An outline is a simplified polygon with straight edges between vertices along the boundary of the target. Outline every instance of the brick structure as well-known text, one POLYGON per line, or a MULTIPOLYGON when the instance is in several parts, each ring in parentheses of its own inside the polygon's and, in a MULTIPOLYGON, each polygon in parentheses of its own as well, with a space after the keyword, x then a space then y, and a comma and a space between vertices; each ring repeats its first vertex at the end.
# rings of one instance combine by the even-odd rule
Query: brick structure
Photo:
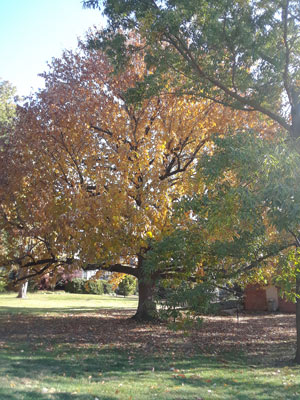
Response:
POLYGON ((249 285, 245 290, 245 310, 250 311, 263 311, 267 310, 266 290, 258 285, 249 285))
POLYGON ((257 285, 249 285, 245 290, 245 295, 244 300, 245 310, 250 311, 279 311, 285 313, 296 313, 296 304, 295 304, 280 297, 278 289, 274 286, 270 286, 264 287, 257 285))
POLYGON ((286 300, 282 298, 279 298, 279 310, 284 313, 296 313, 296 304, 286 300))

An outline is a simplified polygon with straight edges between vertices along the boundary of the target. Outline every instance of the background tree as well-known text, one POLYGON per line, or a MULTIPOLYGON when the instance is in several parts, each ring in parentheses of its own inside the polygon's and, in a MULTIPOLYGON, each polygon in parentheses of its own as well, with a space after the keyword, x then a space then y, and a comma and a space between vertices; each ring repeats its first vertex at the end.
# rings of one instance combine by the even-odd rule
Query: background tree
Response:
MULTIPOLYGON (((112 272, 133 275, 138 279, 139 293, 139 303, 136 317, 142 319, 152 319, 156 311, 152 299, 155 282, 163 271, 157 270, 152 274, 148 274, 144 264, 146 254, 154 242, 169 234, 171 228, 172 204, 191 190, 189 177, 194 171, 196 157, 204 148, 212 132, 217 129, 225 134, 229 127, 242 124, 239 113, 223 109, 206 101, 195 101, 187 97, 178 99, 171 92, 145 100, 136 106, 129 104, 123 94, 147 73, 139 55, 118 75, 112 75, 112 67, 102 52, 86 50, 83 46, 77 53, 66 52, 61 59, 54 60, 49 72, 44 74, 46 89, 40 92, 21 109, 11 148, 2 158, 6 190, 1 192, 1 228, 5 230, 9 238, 8 251, 2 256, 1 263, 6 266, 17 265, 26 272, 26 278, 38 277, 51 270, 54 280, 62 267, 66 271, 81 267, 88 269, 106 269, 112 272)), ((254 119, 246 124, 256 124, 261 122, 254 119)))
POLYGON ((14 122, 14 119, 16 115, 16 89, 7 81, 2 80, 0 83, 0 147, 2 141, 7 140, 8 136, 14 122))
MULTIPOLYGON (((7 81, 1 81, 0 84, 0 153, 8 151, 9 146, 9 142, 13 134, 14 126, 16 122, 16 114, 17 107, 16 103, 18 99, 16 95, 16 89, 7 81)), ((0 230, 0 238, 2 243, 0 248, 0 252, 6 253, 7 236, 4 230, 0 230)), ((19 285, 19 290, 18 297, 22 298, 26 297, 28 282, 26 281, 19 285)))

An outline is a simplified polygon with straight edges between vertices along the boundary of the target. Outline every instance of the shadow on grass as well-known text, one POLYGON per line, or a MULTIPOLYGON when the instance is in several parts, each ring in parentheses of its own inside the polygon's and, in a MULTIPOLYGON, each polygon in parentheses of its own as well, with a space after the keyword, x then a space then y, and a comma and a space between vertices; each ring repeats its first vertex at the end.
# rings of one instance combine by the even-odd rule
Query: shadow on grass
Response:
MULTIPOLYGON (((18 391, 11 390, 11 393, 8 393, 6 389, 0 388, 0 400, 15 400, 19 399, 30 400, 76 400, 94 400, 95 396, 92 396, 88 394, 77 394, 64 392, 58 393, 52 393, 50 398, 48 394, 44 394, 38 391, 34 391, 16 390, 18 391)), ((101 395, 101 400, 116 400, 116 397, 106 396, 101 395)))
POLYGON ((94 311, 88 311, 84 308, 77 313, 72 311, 54 316, 50 315, 16 314, 0 314, 0 340, 23 346, 28 342, 46 348, 59 343, 73 346, 93 346, 116 345, 127 349, 138 348, 149 354, 164 352, 165 350, 183 353, 187 355, 197 352, 209 354, 219 354, 231 352, 243 352, 249 357, 250 363, 265 365, 283 365, 293 358, 295 350, 295 316, 277 315, 258 317, 247 316, 242 323, 238 324, 231 318, 217 318, 204 322, 201 328, 185 337, 181 332, 170 331, 163 325, 159 326, 143 325, 129 319, 135 310, 113 309, 96 309, 96 316, 94 311))
MULTIPOLYGON (((175 397, 180 399, 197 398, 199 392, 204 393, 212 393, 219 390, 225 394, 223 399, 235 399, 244 400, 281 398, 299 399, 300 385, 290 381, 287 388, 282 381, 283 376, 275 382, 268 378, 272 378, 272 369, 264 368, 257 370, 250 369, 243 358, 225 365, 216 358, 201 355, 190 358, 179 357, 175 359, 169 354, 162 354, 156 357, 150 355, 146 357, 136 352, 131 354, 129 359, 127 351, 113 348, 98 350, 94 348, 76 349, 65 346, 55 350, 47 355, 42 350, 32 353, 28 347, 23 354, 17 351, 13 355, 10 350, 1 351, 0 358, 3 367, 0 372, 13 381, 17 379, 29 379, 33 377, 48 385, 52 385, 60 380, 61 385, 72 379, 88 380, 92 376, 93 383, 100 384, 103 380, 112 386, 125 381, 133 382, 142 387, 146 387, 150 377, 157 375, 164 385, 169 388, 183 387, 194 397, 175 397), (169 367, 176 364, 176 370, 169 367)), ((95 399, 90 394, 55 393, 51 394, 51 398, 57 400, 64 400, 73 399, 78 400, 95 399)), ((17 393, 26 399, 35 400, 41 400, 50 398, 38 392, 24 390, 17 393)), ((18 399, 17 394, 6 394, 2 397, 0 388, 0 399, 13 400, 18 399)), ((100 395, 101 400, 110 400, 119 398, 100 395)), ((161 399, 167 399, 176 398, 166 395, 161 399)), ((295 374, 300 370, 295 366, 295 374)))

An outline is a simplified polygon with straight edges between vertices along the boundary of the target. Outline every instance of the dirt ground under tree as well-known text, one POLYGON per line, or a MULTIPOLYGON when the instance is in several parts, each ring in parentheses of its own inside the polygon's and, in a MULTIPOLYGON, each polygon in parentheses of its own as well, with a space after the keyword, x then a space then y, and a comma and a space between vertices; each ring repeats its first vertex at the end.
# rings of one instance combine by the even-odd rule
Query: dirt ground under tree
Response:
POLYGON ((5 347, 6 341, 15 342, 31 342, 38 346, 45 346, 45 349, 51 349, 52 343, 68 343, 83 347, 91 344, 102 345, 114 345, 124 350, 137 349, 142 352, 155 354, 166 351, 193 355, 198 352, 222 356, 222 353, 241 352, 248 356, 254 364, 285 363, 292 359, 295 351, 296 334, 295 323, 295 315, 274 313, 275 314, 263 313, 241 314, 239 318, 228 316, 204 316, 202 327, 187 334, 181 331, 174 332, 164 324, 142 324, 129 319, 134 312, 123 310, 101 310, 96 313, 74 315, 70 314, 62 314, 58 316, 39 316, 19 314, 5 315, 0 315, 0 348, 5 347))

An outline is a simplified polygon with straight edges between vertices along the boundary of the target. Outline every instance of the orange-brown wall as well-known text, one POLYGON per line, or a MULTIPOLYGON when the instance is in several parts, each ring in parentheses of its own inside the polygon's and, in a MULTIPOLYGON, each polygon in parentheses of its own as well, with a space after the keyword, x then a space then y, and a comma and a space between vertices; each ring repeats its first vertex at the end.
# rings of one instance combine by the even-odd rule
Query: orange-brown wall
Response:
MULTIPOLYGON (((258 285, 249 285, 245 290, 245 310, 250 311, 266 311, 268 308, 267 303, 266 288, 261 287, 258 285)), ((278 296, 278 311, 285 313, 296 313, 296 304, 286 300, 278 296)))
POLYGON ((265 289, 260 287, 257 285, 249 285, 245 290, 245 310, 250 311, 263 311, 267 310, 267 304, 266 293, 265 289))
POLYGON ((284 313, 295 313, 296 311, 296 304, 281 298, 279 298, 279 311, 283 312, 284 313))

